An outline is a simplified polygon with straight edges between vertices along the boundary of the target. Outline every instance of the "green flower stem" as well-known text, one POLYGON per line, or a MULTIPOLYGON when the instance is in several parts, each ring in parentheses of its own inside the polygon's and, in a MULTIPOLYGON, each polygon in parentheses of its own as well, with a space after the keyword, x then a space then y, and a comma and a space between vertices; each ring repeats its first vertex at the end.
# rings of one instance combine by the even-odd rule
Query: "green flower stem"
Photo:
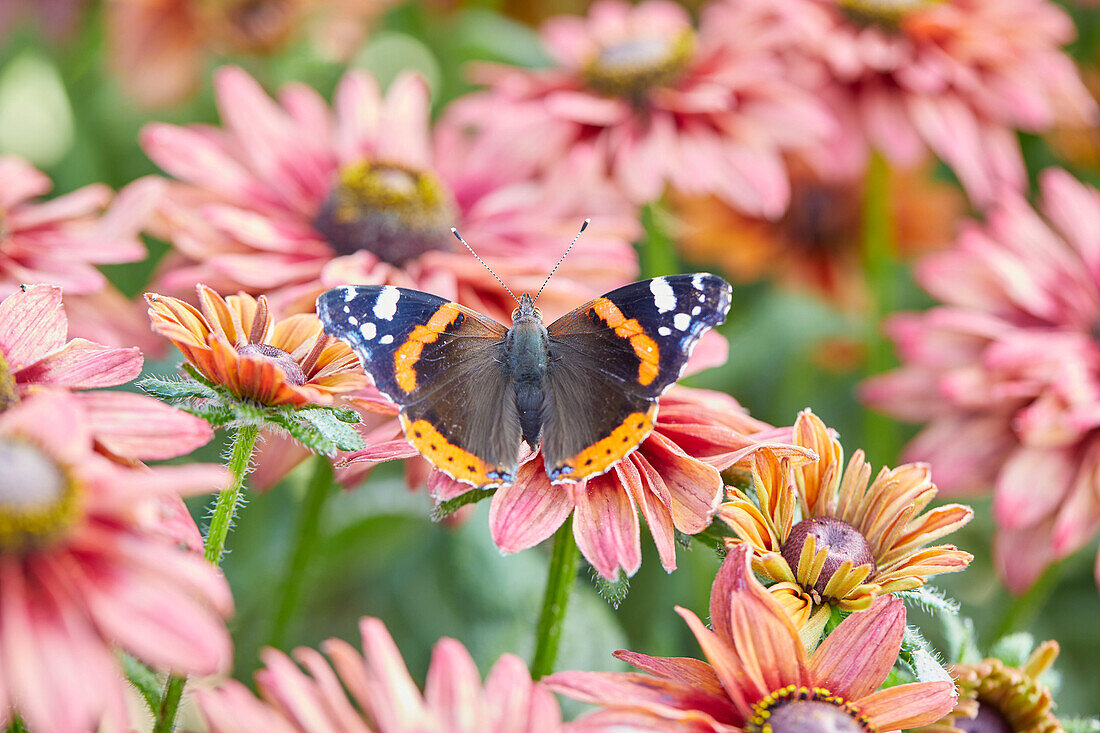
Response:
POLYGON ((286 633, 299 605, 309 561, 316 549, 323 506, 334 484, 332 466, 326 457, 318 455, 313 458, 315 468, 300 509, 295 539, 279 591, 278 604, 268 645, 277 648, 283 645, 286 633))
POLYGON ((669 275, 680 271, 680 264, 674 243, 669 233, 668 226, 671 215, 658 201, 645 206, 641 213, 645 239, 639 248, 639 259, 641 278, 648 278, 669 275))
POLYGON ((531 666, 531 677, 536 680, 551 673, 554 666, 562 634, 564 621, 570 595, 576 579, 581 554, 572 534, 572 517, 568 517, 555 535, 542 609, 537 628, 536 648, 531 666))
MULTIPOLYGON (((226 539, 236 513, 244 480, 251 466, 251 460, 260 429, 255 425, 244 425, 238 428, 233 440, 228 466, 232 478, 231 485, 219 493, 214 506, 214 511, 204 543, 204 558, 219 567, 225 550, 226 539)), ((170 733, 174 730, 176 717, 187 677, 171 676, 167 681, 152 733, 170 733)))
MULTIPOLYGON (((876 151, 871 157, 867 171, 863 205, 862 228, 863 261, 871 303, 868 311, 869 327, 867 336, 868 352, 868 371, 870 375, 880 374, 893 366, 894 362, 892 346, 882 332, 882 319, 891 311, 894 304, 894 291, 893 269, 896 257, 895 230, 890 190, 890 171, 888 161, 876 151)), ((897 427, 893 420, 870 410, 864 410, 864 448, 872 462, 882 465, 893 462, 897 455, 897 427)))

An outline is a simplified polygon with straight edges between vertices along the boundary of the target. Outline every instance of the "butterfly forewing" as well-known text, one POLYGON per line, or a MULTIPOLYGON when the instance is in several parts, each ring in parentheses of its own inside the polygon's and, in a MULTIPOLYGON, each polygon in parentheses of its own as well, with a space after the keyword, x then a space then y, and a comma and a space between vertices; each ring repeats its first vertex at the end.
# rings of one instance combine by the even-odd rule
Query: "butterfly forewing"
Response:
POLYGON ((547 375, 542 444, 546 467, 552 481, 576 481, 605 472, 645 440, 655 423, 658 397, 679 378, 695 344, 708 329, 723 322, 731 302, 732 290, 727 282, 706 272, 645 280, 619 288, 567 314, 549 326, 550 364, 547 375))
POLYGON ((401 421, 407 439, 434 465, 455 479, 482 487, 509 483, 514 476, 520 443, 520 429, 509 376, 503 369, 501 354, 507 329, 502 325, 463 306, 428 293, 391 286, 351 286, 331 289, 317 299, 317 312, 327 332, 350 343, 379 390, 401 408, 401 421))

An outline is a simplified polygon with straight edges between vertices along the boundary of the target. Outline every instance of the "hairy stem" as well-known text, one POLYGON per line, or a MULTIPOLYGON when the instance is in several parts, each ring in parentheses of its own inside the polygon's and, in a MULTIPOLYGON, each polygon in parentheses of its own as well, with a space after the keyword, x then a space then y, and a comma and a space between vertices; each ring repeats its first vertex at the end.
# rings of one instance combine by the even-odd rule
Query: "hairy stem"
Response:
POLYGON ((543 604, 538 624, 536 646, 531 668, 532 678, 536 680, 552 672, 559 648, 568 603, 576 578, 580 557, 580 553, 572 534, 572 517, 564 522, 555 535, 543 604))
POLYGON ((268 643, 272 647, 282 647, 286 633, 299 605, 309 561, 316 549, 323 506, 334 484, 332 466, 326 457, 319 455, 313 458, 315 467, 300 508, 294 542, 279 589, 277 609, 268 643))

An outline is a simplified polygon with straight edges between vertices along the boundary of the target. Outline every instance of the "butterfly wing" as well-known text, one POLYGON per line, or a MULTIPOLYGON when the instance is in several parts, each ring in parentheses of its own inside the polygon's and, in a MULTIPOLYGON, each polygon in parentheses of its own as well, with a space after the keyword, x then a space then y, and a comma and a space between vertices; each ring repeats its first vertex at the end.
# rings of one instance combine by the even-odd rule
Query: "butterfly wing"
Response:
POLYGON ((710 274, 698 273, 649 279, 624 286, 590 302, 555 321, 548 328, 550 354, 543 419, 542 450, 551 481, 576 481, 606 472, 639 445, 654 428, 658 397, 679 378, 696 343, 707 330, 723 322, 731 304, 732 288, 725 280, 710 274))
POLYGON ((331 289, 317 299, 317 312, 327 333, 347 341, 359 356, 363 366, 380 391, 400 407, 400 418, 407 440, 437 468, 453 478, 479 487, 498 486, 513 480, 521 441, 520 425, 512 393, 512 384, 501 357, 508 328, 461 305, 428 293, 391 286, 350 286, 331 289))

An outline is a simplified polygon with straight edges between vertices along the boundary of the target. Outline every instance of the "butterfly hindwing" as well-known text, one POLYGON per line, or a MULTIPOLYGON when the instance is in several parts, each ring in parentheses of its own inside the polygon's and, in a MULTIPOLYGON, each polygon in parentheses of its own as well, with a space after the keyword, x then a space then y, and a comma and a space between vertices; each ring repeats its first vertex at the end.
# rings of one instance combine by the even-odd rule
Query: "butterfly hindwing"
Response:
POLYGON ((546 382, 542 445, 546 467, 552 481, 575 481, 605 472, 636 448, 652 430, 656 420, 657 398, 680 377, 695 344, 708 329, 723 322, 730 305, 733 290, 725 280, 709 274, 700 273, 656 278, 630 284, 593 300, 549 325, 550 359, 546 382))
POLYGON ((329 290, 317 299, 317 312, 327 332, 350 343, 378 389, 401 408, 400 418, 407 439, 435 466, 453 478, 481 487, 499 485, 513 480, 521 438, 509 377, 503 368, 501 354, 507 329, 502 325, 467 308, 429 293, 390 286, 349 286, 329 290))

